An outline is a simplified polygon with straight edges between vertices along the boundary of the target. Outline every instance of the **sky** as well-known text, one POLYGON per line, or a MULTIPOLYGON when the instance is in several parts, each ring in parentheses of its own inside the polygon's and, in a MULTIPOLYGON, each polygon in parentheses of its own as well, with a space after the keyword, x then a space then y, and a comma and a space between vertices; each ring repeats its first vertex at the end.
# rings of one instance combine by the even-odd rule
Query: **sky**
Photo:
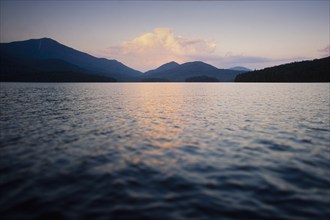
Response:
POLYGON ((259 69, 270 66, 296 61, 319 58, 329 56, 330 33, 329 26, 330 0, 256 1, 143 1, 136 0, 132 1, 30 1, 10 1, 0 0, 0 42, 8 42, 47 37, 78 50, 89 53, 94 56, 117 60, 132 68, 142 71, 153 69, 167 62, 174 61, 181 63, 193 61, 203 61, 219 68, 229 68, 235 66, 243 66, 253 69, 259 69))

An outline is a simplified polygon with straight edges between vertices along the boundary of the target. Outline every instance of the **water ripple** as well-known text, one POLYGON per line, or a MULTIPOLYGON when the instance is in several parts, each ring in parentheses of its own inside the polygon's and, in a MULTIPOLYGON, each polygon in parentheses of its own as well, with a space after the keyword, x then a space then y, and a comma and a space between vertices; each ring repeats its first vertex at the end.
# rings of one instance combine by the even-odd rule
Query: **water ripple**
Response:
POLYGON ((315 219, 328 220, 330 216, 330 153, 329 84, 173 84, 169 83, 149 84, 66 84, 1 83, 0 92, 1 109, 0 114, 0 219, 197 219, 315 219))

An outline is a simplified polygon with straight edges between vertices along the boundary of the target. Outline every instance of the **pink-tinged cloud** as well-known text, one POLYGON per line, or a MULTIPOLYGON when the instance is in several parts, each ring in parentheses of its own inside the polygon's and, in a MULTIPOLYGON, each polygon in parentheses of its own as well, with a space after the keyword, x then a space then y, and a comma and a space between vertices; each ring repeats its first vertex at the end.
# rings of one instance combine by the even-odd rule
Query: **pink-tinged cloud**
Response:
POLYGON ((189 61, 190 57, 196 55, 200 56, 213 54, 216 47, 215 41, 210 41, 199 39, 188 39, 175 34, 170 28, 156 28, 151 32, 145 33, 131 40, 123 42, 121 46, 114 46, 107 49, 104 55, 110 58, 119 60, 129 66, 143 71, 155 68, 167 62, 174 61, 181 63, 189 61))
MULTIPOLYGON (((220 68, 228 68, 236 66, 244 66, 253 69, 260 69, 267 67, 295 61, 310 59, 310 57, 269 58, 270 57, 235 54, 228 52, 224 55, 221 55, 214 53, 217 45, 215 41, 209 41, 201 39, 190 39, 177 35, 170 28, 157 28, 150 32, 144 33, 131 40, 126 41, 118 46, 113 46, 98 54, 98 56, 104 56, 111 59, 115 59, 133 68, 141 71, 145 71, 156 68, 168 62, 173 61, 180 63, 195 61, 202 61, 220 68)), ((329 54, 329 46, 319 51, 324 54, 329 54)))

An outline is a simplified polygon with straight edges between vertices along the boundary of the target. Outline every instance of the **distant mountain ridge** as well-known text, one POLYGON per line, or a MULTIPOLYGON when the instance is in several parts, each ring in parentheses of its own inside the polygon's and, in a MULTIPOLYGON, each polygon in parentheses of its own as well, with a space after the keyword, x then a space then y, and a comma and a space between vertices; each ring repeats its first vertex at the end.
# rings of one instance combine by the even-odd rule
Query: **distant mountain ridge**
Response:
MULTIPOLYGON (((115 60, 110 60, 103 58, 97 58, 88 54, 63 45, 54 40, 47 38, 40 39, 36 39, 7 43, 1 43, 0 47, 1 67, 7 66, 8 70, 8 65, 2 61, 6 60, 12 63, 21 63, 19 64, 31 67, 26 69, 31 72, 35 71, 40 72, 39 66, 31 65, 35 62, 43 62, 47 60, 61 60, 69 65, 71 65, 79 68, 79 72, 86 74, 111 78, 114 78, 120 81, 132 81, 139 77, 142 73, 126 66, 123 64, 115 60)), ((14 71, 18 70, 12 67, 10 71, 14 71)), ((52 68, 48 68, 49 72, 52 68)))
POLYGON ((233 70, 243 71, 246 72, 251 71, 251 69, 241 66, 236 66, 228 69, 233 70))
POLYGON ((167 63, 153 70, 145 72, 142 76, 142 81, 159 81, 180 82, 184 82, 191 79, 195 80, 200 79, 202 80, 209 79, 213 82, 215 81, 224 82, 233 82, 237 74, 244 72, 242 71, 223 69, 219 69, 209 64, 199 61, 195 61, 191 62, 184 63, 180 65, 174 62, 167 63))
POLYGON ((317 59, 305 61, 289 63, 267 68, 261 70, 257 70, 240 74, 235 78, 235 82, 330 82, 330 56, 325 58, 317 59))

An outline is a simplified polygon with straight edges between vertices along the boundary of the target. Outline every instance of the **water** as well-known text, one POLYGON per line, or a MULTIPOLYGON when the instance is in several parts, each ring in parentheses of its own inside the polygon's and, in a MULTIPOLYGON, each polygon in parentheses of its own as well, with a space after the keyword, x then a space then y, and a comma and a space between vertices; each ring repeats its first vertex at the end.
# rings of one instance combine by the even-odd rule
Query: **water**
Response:
POLYGON ((329 84, 183 84, 179 83, 121 84, 87 84, 1 83, 0 190, 0 219, 190 219, 311 219, 328 220, 330 216, 330 159, 329 84))

